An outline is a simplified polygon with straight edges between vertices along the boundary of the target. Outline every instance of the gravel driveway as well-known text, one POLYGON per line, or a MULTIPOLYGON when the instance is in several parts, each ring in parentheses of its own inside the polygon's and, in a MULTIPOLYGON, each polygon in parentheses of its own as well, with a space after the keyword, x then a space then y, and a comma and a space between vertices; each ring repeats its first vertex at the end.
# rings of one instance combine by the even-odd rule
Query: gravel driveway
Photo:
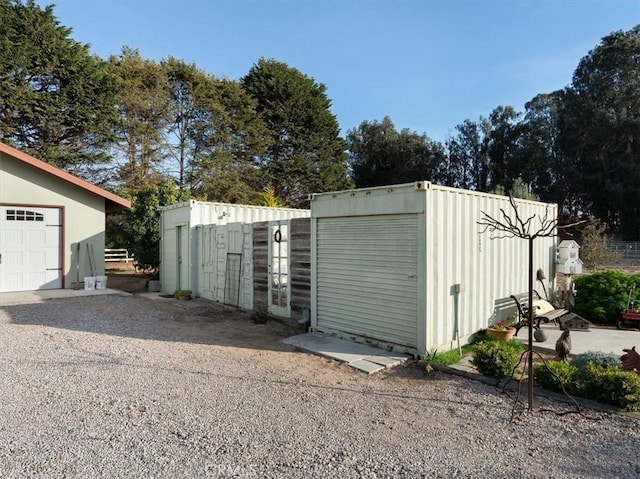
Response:
MULTIPOLYGON (((601 420, 589 420, 574 414, 559 416, 538 410, 517 423, 507 426, 512 401, 494 388, 474 381, 438 373, 427 374, 414 366, 402 367, 370 377, 328 360, 295 351, 279 342, 283 336, 294 333, 278 322, 255 326, 245 314, 191 301, 188 309, 173 301, 156 301, 134 296, 106 296, 53 300, 40 304, 0 307, 0 477, 87 478, 176 477, 415 478, 553 478, 640 478, 640 423, 637 418, 620 414, 586 411, 601 420)), ((536 405, 564 411, 568 406, 539 398, 536 405)))

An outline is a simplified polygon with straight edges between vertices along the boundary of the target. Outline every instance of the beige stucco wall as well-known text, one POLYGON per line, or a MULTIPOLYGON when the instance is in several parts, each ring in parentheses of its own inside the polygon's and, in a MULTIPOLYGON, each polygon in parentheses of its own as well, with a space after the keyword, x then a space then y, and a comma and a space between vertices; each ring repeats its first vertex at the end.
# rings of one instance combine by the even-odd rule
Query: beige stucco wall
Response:
POLYGON ((18 204, 45 207, 63 207, 63 267, 65 288, 73 288, 78 275, 81 283, 84 277, 90 275, 90 268, 86 244, 93 245, 95 259, 93 275, 104 275, 104 259, 105 199, 13 158, 0 152, 0 204, 18 204), (80 243, 80 255, 78 263, 77 252, 77 244, 80 243), (77 264, 80 268, 77 274, 77 264))

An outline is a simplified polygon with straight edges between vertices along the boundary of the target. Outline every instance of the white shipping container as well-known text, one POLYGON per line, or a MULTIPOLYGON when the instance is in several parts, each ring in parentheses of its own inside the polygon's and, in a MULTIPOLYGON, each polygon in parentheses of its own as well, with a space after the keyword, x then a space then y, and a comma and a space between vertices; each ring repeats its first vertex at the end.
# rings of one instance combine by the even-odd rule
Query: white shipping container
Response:
MULTIPOLYGON (((438 186, 425 181, 416 183, 312 195, 311 207, 312 277, 312 329, 332 333, 423 356, 429 351, 453 349, 459 335, 462 345, 476 332, 512 313, 508 297, 527 290, 529 282, 528 265, 529 241, 518 238, 497 238, 497 233, 483 232, 479 223, 483 212, 495 218, 502 218, 501 209, 513 217, 508 197, 438 186)), ((541 267, 548 278, 554 278, 555 237, 545 237, 534 240, 534 272, 541 267)), ((519 217, 526 219, 532 216, 531 228, 537 228, 541 219, 554 220, 557 216, 557 205, 517 199, 519 217)), ((546 289, 554 292, 552 280, 547 280, 546 289)))
POLYGON ((306 217, 310 217, 310 210, 286 208, 273 208, 269 207, 189 200, 189 201, 161 208, 160 275, 162 293, 172 293, 178 289, 192 290, 197 297, 204 286, 198 283, 203 280, 202 261, 202 248, 198 248, 197 227, 208 225, 225 225, 233 223, 245 223, 250 224, 255 222, 306 217))

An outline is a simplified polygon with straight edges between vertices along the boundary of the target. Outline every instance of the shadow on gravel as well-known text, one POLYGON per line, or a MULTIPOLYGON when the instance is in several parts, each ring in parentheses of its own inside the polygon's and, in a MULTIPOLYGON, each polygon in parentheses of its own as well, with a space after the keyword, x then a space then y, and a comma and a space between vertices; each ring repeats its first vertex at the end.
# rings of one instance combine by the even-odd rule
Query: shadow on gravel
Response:
POLYGON ((40 303, 0 307, 0 324, 32 325, 132 338, 201 344, 280 351, 292 351, 291 347, 280 342, 282 338, 303 332, 297 324, 288 324, 274 319, 265 324, 255 324, 251 319, 250 314, 214 303, 196 301, 152 300, 136 296, 107 295, 102 296, 55 299, 40 303))

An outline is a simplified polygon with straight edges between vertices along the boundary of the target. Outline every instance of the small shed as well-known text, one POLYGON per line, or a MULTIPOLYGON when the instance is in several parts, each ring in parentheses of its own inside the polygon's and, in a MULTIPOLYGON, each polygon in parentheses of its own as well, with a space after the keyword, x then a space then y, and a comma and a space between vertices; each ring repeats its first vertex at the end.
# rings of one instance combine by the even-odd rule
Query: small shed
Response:
MULTIPOLYGON (((212 227, 243 223, 249 225, 257 222, 287 219, 310 216, 310 210, 269 207, 189 200, 189 201, 161 208, 160 275, 161 291, 169 294, 179 289, 191 290, 194 295, 216 300, 222 295, 235 294, 239 302, 242 296, 239 285, 237 292, 230 292, 225 288, 223 294, 219 288, 226 280, 229 285, 238 283, 238 278, 226 278, 237 268, 239 260, 243 275, 250 281, 252 265, 246 262, 252 261, 250 252, 252 240, 252 229, 240 226, 218 229, 212 227), (224 267, 213 268, 220 262, 224 262, 224 267)), ((252 299, 245 297, 245 304, 252 304, 252 299)), ((248 286, 243 290, 249 295, 248 286)))
POLYGON ((104 274, 105 213, 129 208, 131 202, 0 142, 0 292, 84 287, 83 278, 87 276, 100 276, 104 274))
MULTIPOLYGON (((474 333, 505 317, 505 297, 528 290, 528 241, 516 238, 492 239, 490 232, 484 233, 478 223, 484 213, 500 219, 502 210, 509 214, 511 209, 508 197, 438 186, 425 181, 407 184, 311 195, 311 328, 421 356, 436 349, 445 350, 455 347, 458 336, 464 345, 474 333)), ((534 269, 542 268, 552 279, 556 249, 555 238, 546 237, 534 240, 534 269)), ((557 205, 515 199, 521 218, 557 218, 557 205)), ((546 290, 554 291, 550 282, 546 290)))
POLYGON ((580 245, 575 240, 562 240, 558 247, 557 272, 568 275, 582 274, 583 267, 583 263, 579 256, 580 245))

